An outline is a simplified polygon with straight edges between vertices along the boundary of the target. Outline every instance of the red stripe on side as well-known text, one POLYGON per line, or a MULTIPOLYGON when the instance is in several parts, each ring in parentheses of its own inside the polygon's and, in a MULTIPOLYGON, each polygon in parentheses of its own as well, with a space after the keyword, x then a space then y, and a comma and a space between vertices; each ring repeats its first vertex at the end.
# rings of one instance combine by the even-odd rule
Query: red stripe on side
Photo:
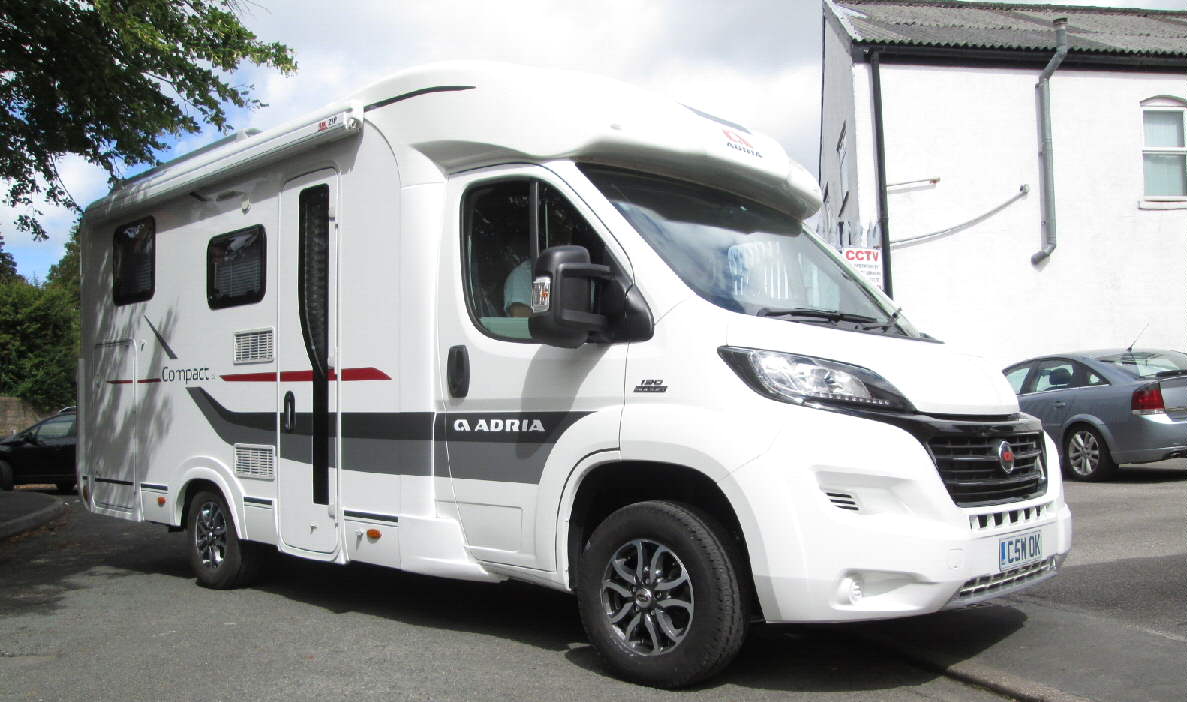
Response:
POLYGON ((274 372, 268 372, 264 373, 232 374, 219 376, 222 380, 230 382, 275 382, 277 374, 274 372))
POLYGON ((162 379, 158 378, 151 378, 147 379, 141 379, 136 382, 141 384, 152 383, 160 383, 162 379))
POLYGON ((342 381, 391 380, 391 377, 379 369, 373 368, 350 368, 342 370, 342 381))
POLYGON ((134 382, 131 380, 124 379, 122 380, 112 380, 106 381, 110 384, 131 384, 134 382))
MULTIPOLYGON (((304 371, 283 371, 278 374, 273 372, 242 374, 232 374, 219 376, 222 380, 232 382, 294 382, 313 382, 313 370, 304 371)), ((353 368, 343 369, 341 376, 342 381, 371 381, 392 380, 390 376, 377 368, 369 367, 367 368, 353 368)), ((337 371, 330 371, 329 380, 338 380, 337 371)))

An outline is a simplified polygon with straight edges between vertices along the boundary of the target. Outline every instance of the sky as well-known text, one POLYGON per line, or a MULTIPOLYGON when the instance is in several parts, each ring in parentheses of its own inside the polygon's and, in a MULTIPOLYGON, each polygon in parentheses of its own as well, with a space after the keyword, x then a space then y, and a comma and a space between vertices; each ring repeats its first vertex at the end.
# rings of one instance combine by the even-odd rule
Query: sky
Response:
MULTIPOLYGON (((255 96, 268 106, 250 113, 232 112, 234 129, 267 128, 331 102, 390 73, 419 64, 445 60, 485 59, 598 73, 641 86, 720 117, 772 135, 783 144, 789 155, 815 173, 819 127, 821 0, 465 0, 336 0, 240 0, 242 22, 262 40, 282 42, 293 48, 299 71, 289 76, 247 65, 231 81, 254 86, 255 96)), ((49 241, 34 242, 11 225, 17 213, 0 205, 0 231, 23 276, 41 281, 61 255, 74 214, 45 206, 42 221, 50 235, 49 241)), ((106 173, 75 156, 59 160, 61 178, 77 201, 85 205, 107 193, 106 173)), ((1072 4, 1187 10, 1187 0, 1087 0, 1072 4)), ((161 158, 166 160, 212 142, 219 135, 209 131, 180 139, 161 158)), ((1015 4, 1060 4, 1034 0, 1015 0, 1015 4)))

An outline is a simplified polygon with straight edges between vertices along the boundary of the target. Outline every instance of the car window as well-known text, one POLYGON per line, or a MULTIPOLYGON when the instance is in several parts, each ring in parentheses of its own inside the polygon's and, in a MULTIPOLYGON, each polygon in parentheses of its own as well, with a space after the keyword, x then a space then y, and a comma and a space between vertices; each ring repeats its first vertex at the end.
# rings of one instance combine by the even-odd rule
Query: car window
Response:
POLYGON ((65 438, 74 434, 75 417, 72 415, 51 418, 36 427, 34 432, 37 439, 42 441, 65 438))
POLYGON ((1072 361, 1065 359, 1049 359, 1041 362, 1037 365, 1033 385, 1033 392, 1039 392, 1076 387, 1083 385, 1083 381, 1076 383, 1076 367, 1072 361))
POLYGON ((571 204, 554 188, 540 181, 524 178, 482 184, 468 191, 465 200, 465 225, 463 245, 463 265, 467 303, 474 318, 482 328, 495 337, 513 340, 531 340, 528 325, 533 259, 533 255, 548 247, 567 244, 581 245, 587 249, 593 263, 605 263, 609 260, 604 246, 593 228, 571 204), (534 243, 531 239, 534 231, 537 237, 534 243))
POLYGON ((1102 362, 1109 363, 1127 372, 1136 377, 1155 377, 1162 373, 1171 374, 1176 374, 1187 371, 1187 355, 1173 351, 1126 351, 1122 352, 1104 355, 1096 359, 1102 362))
POLYGON ((1022 390, 1022 386, 1030 369, 1030 364, 1023 364, 1011 368, 1007 368, 1003 373, 1016 394, 1021 394, 1022 390))

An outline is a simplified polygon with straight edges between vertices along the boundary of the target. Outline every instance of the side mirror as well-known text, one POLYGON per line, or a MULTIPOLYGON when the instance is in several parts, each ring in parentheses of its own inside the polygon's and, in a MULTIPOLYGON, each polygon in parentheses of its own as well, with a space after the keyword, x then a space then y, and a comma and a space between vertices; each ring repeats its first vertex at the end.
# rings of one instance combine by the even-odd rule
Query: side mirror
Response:
POLYGON ((576 348, 587 342, 605 343, 646 341, 653 336, 654 324, 650 310, 638 288, 630 281, 614 274, 610 267, 591 263, 588 250, 575 244, 550 248, 542 251, 533 268, 532 307, 529 329, 533 339, 549 345, 567 348, 576 348), (596 313, 594 310, 593 286, 599 283, 596 313))
POLYGON ((576 348, 586 343, 591 333, 605 332, 609 325, 606 316, 593 312, 592 280, 612 280, 613 276, 609 267, 591 263, 587 248, 575 245, 565 245, 546 249, 540 253, 533 267, 532 300, 532 315, 528 322, 532 339, 554 346, 576 348))

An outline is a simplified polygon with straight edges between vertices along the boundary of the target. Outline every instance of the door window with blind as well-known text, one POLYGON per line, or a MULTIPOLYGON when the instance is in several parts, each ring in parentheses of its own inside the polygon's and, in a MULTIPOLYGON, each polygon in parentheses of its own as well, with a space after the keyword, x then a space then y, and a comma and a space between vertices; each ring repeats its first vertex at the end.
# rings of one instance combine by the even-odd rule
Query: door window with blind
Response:
POLYGON ((266 238, 264 228, 258 225, 213 237, 208 244, 207 255, 207 297, 210 308, 217 309, 256 303, 264 297, 265 287, 266 238))

